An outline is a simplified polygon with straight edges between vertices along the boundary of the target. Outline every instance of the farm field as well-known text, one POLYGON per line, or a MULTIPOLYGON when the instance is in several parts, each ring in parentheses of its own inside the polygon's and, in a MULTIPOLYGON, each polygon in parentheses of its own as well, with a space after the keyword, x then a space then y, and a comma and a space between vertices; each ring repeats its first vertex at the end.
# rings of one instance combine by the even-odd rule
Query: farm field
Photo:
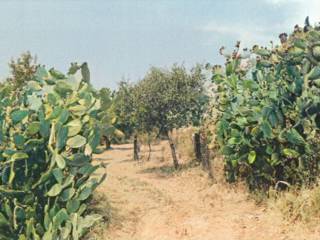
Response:
POLYGON ((320 240, 320 0, 202 1, 165 0, 53 1, 24 0, 23 4, 18 1, 2 0, 1 23, 0 106, 0 240, 320 240))
MULTIPOLYGON (((243 186, 231 186, 224 182, 222 174, 221 163, 215 163, 214 168, 216 183, 212 182, 198 166, 187 166, 180 172, 174 173, 171 165, 171 161, 167 142, 162 141, 158 144, 154 145, 151 160, 138 162, 132 161, 132 144, 113 145, 113 149, 95 156, 96 161, 101 161, 107 165, 108 180, 101 184, 97 190, 97 194, 106 196, 112 207, 110 224, 108 228, 102 228, 92 232, 92 239, 109 240, 113 239, 126 240, 209 240, 252 240, 259 239, 314 240, 318 239, 320 229, 309 231, 306 226, 283 221, 278 211, 271 209, 267 203, 257 205, 256 203, 243 186)), ((147 154, 146 146, 142 151, 147 154)), ((189 165, 187 161, 182 164, 189 165)), ((104 207, 103 203, 98 207, 104 207)))

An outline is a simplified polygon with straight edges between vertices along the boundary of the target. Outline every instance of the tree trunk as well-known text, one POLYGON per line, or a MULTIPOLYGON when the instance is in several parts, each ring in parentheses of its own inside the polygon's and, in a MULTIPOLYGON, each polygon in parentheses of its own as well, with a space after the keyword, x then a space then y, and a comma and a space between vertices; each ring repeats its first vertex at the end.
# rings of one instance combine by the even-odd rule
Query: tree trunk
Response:
POLYGON ((177 170, 179 167, 179 163, 176 155, 176 151, 175 146, 172 139, 169 135, 169 133, 167 133, 168 140, 170 147, 173 160, 174 168, 177 170))
POLYGON ((200 133, 198 132, 194 134, 194 149, 196 160, 199 162, 201 162, 202 157, 201 154, 201 144, 200 133))
POLYGON ((106 137, 104 137, 106 150, 110 149, 111 147, 111 143, 108 137, 104 136, 106 137))
POLYGON ((208 172, 208 176, 212 179, 213 179, 212 166, 211 168, 210 153, 208 147, 207 141, 207 137, 205 133, 203 132, 201 132, 200 136, 201 154, 201 160, 203 169, 207 171, 208 172))
POLYGON ((150 161, 151 155, 151 144, 152 143, 148 142, 149 152, 147 161, 150 161))
POLYGON ((133 154, 134 156, 134 160, 137 160, 135 161, 139 160, 139 154, 138 143, 138 139, 137 135, 134 135, 134 141, 133 145, 134 149, 133 148, 134 152, 133 154))

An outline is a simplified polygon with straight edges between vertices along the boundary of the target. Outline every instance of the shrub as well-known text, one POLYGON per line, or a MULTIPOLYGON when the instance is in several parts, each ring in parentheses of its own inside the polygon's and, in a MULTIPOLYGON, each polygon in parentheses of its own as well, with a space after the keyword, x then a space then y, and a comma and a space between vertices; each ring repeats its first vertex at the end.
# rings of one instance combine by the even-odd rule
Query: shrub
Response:
POLYGON ((216 85, 217 108, 220 112, 217 127, 217 139, 224 155, 226 173, 228 181, 234 181, 240 178, 245 178, 251 189, 256 188, 266 189, 271 185, 275 185, 279 180, 294 184, 309 183, 313 182, 319 173, 319 151, 320 103, 320 33, 319 28, 309 26, 308 21, 304 29, 297 26, 288 39, 286 34, 281 34, 281 46, 266 48, 254 46, 250 54, 245 50, 241 53, 239 44, 237 44, 235 51, 229 56, 221 49, 227 60, 225 69, 219 66, 213 66, 213 80, 216 85))
POLYGON ((89 176, 100 166, 93 166, 91 162, 93 153, 99 143, 99 131, 96 116, 100 107, 99 100, 94 97, 95 93, 85 77, 78 73, 65 75, 53 69, 49 71, 42 67, 38 67, 34 76, 26 82, 23 87, 15 91, 8 91, 10 87, 9 83, 1 86, 0 93, 0 201, 0 239, 79 239, 94 222, 100 218, 96 215, 86 215, 87 203, 93 191, 103 179, 97 179, 89 176))

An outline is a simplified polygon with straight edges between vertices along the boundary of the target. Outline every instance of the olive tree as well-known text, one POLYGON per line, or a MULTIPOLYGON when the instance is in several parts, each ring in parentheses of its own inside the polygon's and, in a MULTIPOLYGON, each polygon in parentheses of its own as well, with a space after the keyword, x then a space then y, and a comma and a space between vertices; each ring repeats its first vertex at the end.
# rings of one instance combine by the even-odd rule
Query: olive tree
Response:
POLYGON ((126 138, 128 138, 134 134, 135 124, 136 126, 136 121, 134 115, 134 100, 133 91, 134 85, 126 81, 121 81, 117 90, 114 94, 113 99, 112 110, 117 120, 115 126, 116 128, 120 130, 124 133, 126 138))
POLYGON ((99 115, 100 123, 102 131, 102 136, 105 143, 106 149, 108 149, 111 147, 111 143, 110 138, 113 131, 113 125, 112 127, 113 119, 112 114, 110 114, 110 110, 112 105, 112 91, 108 88, 103 88, 99 90, 98 94, 100 98, 101 102, 101 111, 99 115))
POLYGON ((150 131, 153 127, 159 129, 159 133, 163 135, 167 138, 170 145, 174 166, 177 170, 179 166, 179 162, 177 158, 175 146, 171 136, 171 133, 174 128, 180 128, 192 124, 198 124, 202 115, 205 110, 207 99, 204 90, 205 77, 202 66, 198 65, 193 68, 189 71, 182 65, 173 65, 170 70, 152 67, 143 80, 139 82, 135 88, 136 112, 135 116, 138 123, 138 127, 143 130, 150 131))
POLYGON ((124 137, 128 139, 132 136, 134 137, 134 161, 139 159, 138 143, 137 132, 136 107, 137 106, 135 96, 136 96, 135 92, 135 86, 127 81, 120 81, 118 90, 115 92, 113 100, 112 110, 116 119, 115 127, 123 133, 124 137))

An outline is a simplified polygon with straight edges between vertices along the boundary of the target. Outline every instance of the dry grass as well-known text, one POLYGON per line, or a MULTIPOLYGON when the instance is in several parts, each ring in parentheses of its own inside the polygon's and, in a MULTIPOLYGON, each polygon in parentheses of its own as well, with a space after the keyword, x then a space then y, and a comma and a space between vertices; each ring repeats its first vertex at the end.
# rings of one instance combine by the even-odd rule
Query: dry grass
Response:
POLYGON ((194 146, 193 139, 193 135, 197 130, 197 129, 193 127, 189 127, 187 128, 186 128, 175 130, 172 133, 173 140, 176 146, 177 151, 178 153, 178 157, 181 158, 185 159, 190 161, 195 159, 194 146))
POLYGON ((99 214, 103 217, 101 222, 100 222, 90 229, 89 233, 86 235, 84 239, 89 240, 98 240, 105 239, 104 237, 103 239, 105 229, 109 226, 111 219, 116 219, 115 215, 114 210, 111 206, 108 199, 107 199, 106 195, 98 192, 96 192, 93 196, 93 198, 90 203, 89 207, 89 211, 92 213, 99 214))
POLYGON ((151 132, 147 134, 147 133, 140 134, 138 135, 138 139, 139 143, 143 145, 147 145, 149 143, 155 144, 159 144, 160 140, 158 139, 157 138, 157 131, 155 130, 151 132))
MULTIPOLYGON (((191 161, 195 159, 193 140, 193 135, 197 129, 193 127, 183 128, 184 129, 173 130, 171 137, 172 137, 175 145, 178 159, 182 164, 186 164, 191 161)), ((166 162, 171 163, 172 160, 171 155, 171 151, 168 143, 163 145, 161 145, 160 154, 156 152, 154 146, 160 145, 160 140, 156 138, 156 133, 151 133, 150 135, 144 134, 139 135, 139 143, 141 144, 141 148, 140 157, 143 162, 148 159, 149 150, 148 147, 148 143, 151 142, 152 144, 152 148, 151 155, 161 162, 166 162)))
POLYGON ((319 185, 312 188, 292 189, 286 192, 279 193, 271 192, 271 196, 268 202, 270 208, 281 213, 285 220, 289 222, 301 222, 311 227, 313 227, 320 222, 320 187, 319 185))
MULTIPOLYGON (((152 158, 149 162, 138 163, 131 161, 132 150, 127 146, 118 147, 104 155, 113 160, 108 168, 109 178, 104 185, 99 187, 100 191, 106 192, 110 198, 115 209, 110 208, 105 198, 97 198, 96 206, 101 209, 106 220, 111 218, 111 225, 106 221, 95 227, 90 234, 90 240, 106 239, 131 240, 154 239, 158 240, 171 239, 189 239, 196 240, 200 239, 257 240, 279 239, 298 240, 318 240, 320 235, 320 187, 296 189, 280 193, 271 190, 268 199, 262 194, 249 195, 244 184, 240 183, 232 185, 225 182, 222 157, 216 157, 212 162, 215 182, 209 181, 204 171, 192 164, 194 159, 192 137, 195 129, 186 129, 172 132, 179 156, 179 160, 183 168, 179 171, 174 171, 169 144, 165 141, 153 146, 152 158), (184 235, 185 233, 189 234, 189 238, 184 235)), ((143 146, 141 154, 147 154, 147 147, 143 146)))

